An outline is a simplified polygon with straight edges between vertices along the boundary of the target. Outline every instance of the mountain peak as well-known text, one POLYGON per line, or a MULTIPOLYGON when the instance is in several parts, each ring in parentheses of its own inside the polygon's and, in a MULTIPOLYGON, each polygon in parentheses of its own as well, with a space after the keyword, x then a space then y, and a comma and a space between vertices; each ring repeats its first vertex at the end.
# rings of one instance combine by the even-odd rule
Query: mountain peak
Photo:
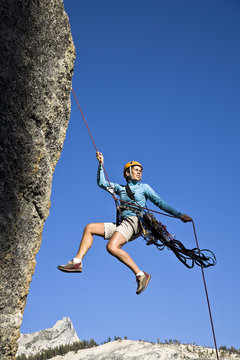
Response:
POLYGON ((63 319, 57 321, 55 325, 51 328, 45 329, 37 332, 26 334, 21 334, 19 340, 19 346, 18 350, 17 355, 25 354, 26 355, 35 354, 39 352, 44 349, 54 348, 61 345, 65 345, 80 341, 73 327, 73 325, 69 317, 63 317, 63 319))

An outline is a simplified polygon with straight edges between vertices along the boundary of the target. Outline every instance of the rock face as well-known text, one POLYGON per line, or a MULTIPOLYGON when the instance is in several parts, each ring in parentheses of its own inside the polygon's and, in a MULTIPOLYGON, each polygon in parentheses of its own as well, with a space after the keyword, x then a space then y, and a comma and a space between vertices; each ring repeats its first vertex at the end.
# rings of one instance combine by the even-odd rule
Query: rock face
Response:
POLYGON ((75 55, 68 18, 65 12, 62 0, 10 0, 1 2, 0 13, 0 167, 0 331, 0 360, 14 359, 17 348, 17 340, 20 334, 19 330, 33 272, 35 268, 35 258, 41 243, 43 225, 49 213, 52 176, 61 152, 70 114, 70 98, 71 84, 75 55))
POLYGON ((52 328, 47 329, 37 332, 29 334, 21 334, 18 342, 19 346, 17 353, 17 355, 25 354, 26 355, 35 354, 40 352, 44 349, 54 348, 61 345, 72 344, 80 341, 73 327, 72 323, 70 319, 66 317, 62 318, 64 319, 58 321, 52 328))

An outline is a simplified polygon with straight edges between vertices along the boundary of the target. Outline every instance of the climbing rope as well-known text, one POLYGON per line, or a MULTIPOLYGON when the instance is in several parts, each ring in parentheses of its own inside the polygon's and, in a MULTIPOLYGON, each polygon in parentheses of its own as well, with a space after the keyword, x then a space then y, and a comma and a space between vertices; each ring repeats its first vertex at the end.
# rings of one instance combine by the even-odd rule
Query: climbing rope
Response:
MULTIPOLYGON (((92 135, 86 120, 82 111, 79 103, 75 93, 73 89, 72 88, 72 92, 73 94, 79 109, 81 113, 83 119, 86 126, 91 139, 93 144, 96 151, 97 153, 98 151, 98 150, 92 135)), ((104 164, 102 164, 104 172, 106 176, 109 183, 110 185, 110 181, 109 179, 106 171, 103 165, 104 164)), ((115 201, 116 199, 116 198, 113 193, 112 195, 114 199, 115 201)))
MULTIPOLYGON (((202 273, 202 275, 205 291, 207 302, 209 313, 212 331, 215 347, 217 360, 219 360, 219 358, 216 339, 214 327, 211 310, 209 298, 208 293, 205 276, 203 268, 203 263, 202 265, 200 260, 199 266, 200 265, 202 273)), ((76 101, 78 107, 88 131, 96 152, 98 152, 98 150, 90 130, 81 108, 75 93, 73 89, 72 88, 72 92, 76 101)), ((199 247, 196 231, 194 222, 192 219, 192 225, 198 252, 198 254, 201 259, 201 251, 199 247)), ((160 212, 155 210, 147 209, 150 212, 152 212, 160 214, 166 216, 175 218, 175 216, 163 213, 160 212)), ((113 194, 115 193, 110 192, 115 202, 116 206, 118 206, 120 200, 113 194)), ((103 165, 102 165, 105 174, 111 188, 111 184, 109 178, 105 169, 103 165)), ((125 201, 121 200, 121 203, 132 205, 132 203, 129 203, 125 201)), ((138 205, 139 208, 143 210, 147 210, 146 209, 138 205)), ((214 258, 215 260, 215 255, 214 258)))
MULTIPOLYGON (((205 276, 203 268, 201 267, 202 276, 205 290, 206 297, 209 313, 212 330, 215 347, 217 360, 219 360, 219 356, 218 352, 216 339, 214 327, 211 310, 209 298, 208 293, 205 276)), ((199 251, 201 251, 200 250, 197 237, 194 221, 192 220, 193 229, 196 242, 197 247, 199 251)))

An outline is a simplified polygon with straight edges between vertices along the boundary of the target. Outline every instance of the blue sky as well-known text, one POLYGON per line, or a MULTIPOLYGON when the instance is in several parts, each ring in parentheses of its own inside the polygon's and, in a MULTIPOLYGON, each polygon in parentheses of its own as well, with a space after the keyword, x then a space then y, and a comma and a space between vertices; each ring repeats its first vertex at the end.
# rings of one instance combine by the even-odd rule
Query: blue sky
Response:
MULTIPOLYGON (((149 184, 173 207, 192 216, 195 222, 200 247, 213 249, 218 261, 216 266, 205 271, 218 345, 240 347, 239 282, 239 157, 240 29, 240 4, 238 0, 212 0, 118 1, 102 0, 74 1, 64 0, 65 8, 69 16, 77 56, 73 80, 74 88, 99 150, 104 153, 106 169, 111 181, 123 183, 122 168, 127 161, 136 160, 142 163, 144 168, 143 181, 149 184)), ((42 245, 37 257, 36 270, 31 284, 21 330, 24 333, 37 331, 51 326, 65 315, 70 317, 80 339, 93 338, 100 343, 109 337, 118 336, 152 341, 174 339, 189 343, 194 342, 200 345, 213 346, 212 334, 200 268, 187 270, 168 249, 161 252, 152 247, 146 247, 142 238, 124 246, 140 268, 153 276, 148 288, 140 297, 135 294, 136 286, 133 274, 106 251, 106 241, 96 237, 93 246, 84 260, 84 272, 80 274, 64 274, 57 270, 57 265, 65 263, 75 255, 85 223, 115 221, 114 202, 109 194, 97 187, 95 151, 73 97, 72 110, 63 150, 53 178, 50 214, 44 228, 42 245)), ((189 248, 196 247, 191 225, 160 216, 160 220, 189 248)))

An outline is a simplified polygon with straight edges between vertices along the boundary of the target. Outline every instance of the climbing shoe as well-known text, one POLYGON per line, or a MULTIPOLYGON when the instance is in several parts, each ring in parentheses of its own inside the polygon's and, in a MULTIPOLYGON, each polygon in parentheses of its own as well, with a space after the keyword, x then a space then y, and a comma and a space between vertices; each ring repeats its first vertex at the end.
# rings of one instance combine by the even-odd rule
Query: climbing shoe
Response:
POLYGON ((143 292, 146 288, 151 278, 151 276, 145 272, 142 272, 145 274, 143 275, 136 276, 137 283, 138 285, 136 293, 137 295, 143 292))
POLYGON ((60 265, 59 264, 58 269, 64 272, 69 272, 73 273, 82 272, 82 262, 78 263, 75 263, 74 260, 69 261, 66 265, 60 265))

